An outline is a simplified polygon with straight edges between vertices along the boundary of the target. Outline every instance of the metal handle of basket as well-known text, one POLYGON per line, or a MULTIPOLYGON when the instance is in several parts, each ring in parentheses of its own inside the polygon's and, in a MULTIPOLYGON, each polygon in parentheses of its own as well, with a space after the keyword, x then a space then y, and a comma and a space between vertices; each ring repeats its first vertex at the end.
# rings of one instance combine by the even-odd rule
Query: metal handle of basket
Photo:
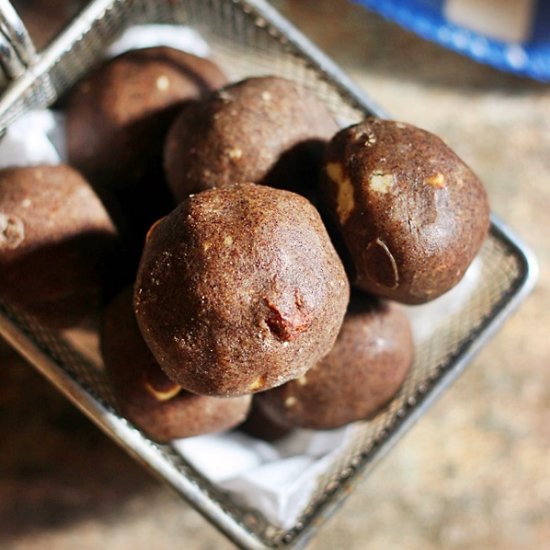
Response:
POLYGON ((24 24, 9 0, 0 0, 0 70, 0 85, 5 85, 10 81, 18 78, 24 73, 26 68, 34 62, 36 55, 36 50, 28 32, 24 24))

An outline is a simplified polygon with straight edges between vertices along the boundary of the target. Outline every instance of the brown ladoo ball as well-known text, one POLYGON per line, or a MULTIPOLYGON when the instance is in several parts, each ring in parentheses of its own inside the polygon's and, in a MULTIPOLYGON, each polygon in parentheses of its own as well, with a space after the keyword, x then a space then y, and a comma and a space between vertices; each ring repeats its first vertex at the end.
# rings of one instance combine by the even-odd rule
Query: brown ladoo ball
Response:
POLYGON ((338 132, 327 148, 321 187, 322 203, 341 233, 353 262, 353 284, 376 295, 410 304, 418 304, 432 300, 450 289, 460 280, 481 246, 489 226, 489 208, 486 193, 480 181, 464 162, 437 137, 425 131, 403 123, 372 119, 338 132))
POLYGON ((402 384, 411 366, 413 358, 413 344, 408 319, 397 306, 375 301, 370 298, 353 295, 341 330, 335 345, 331 352, 314 366, 301 378, 274 389, 254 396, 258 407, 273 421, 283 425, 312 429, 330 429, 339 427, 354 421, 371 418, 393 397, 402 384))
POLYGON ((128 288, 116 297, 106 309, 101 330, 101 347, 105 365, 116 398, 121 411, 126 417, 153 439, 164 442, 174 439, 221 431, 234 427, 245 419, 251 402, 251 395, 234 398, 221 398, 195 395, 185 391, 180 386, 168 379, 161 369, 142 338, 134 315, 132 303, 132 289, 128 288))
POLYGON ((210 61, 169 47, 155 47, 127 52, 107 62, 80 82, 71 93, 67 109, 66 131, 69 163, 82 171, 94 185, 105 185, 116 188, 127 186, 146 178, 162 180, 162 150, 166 132, 183 103, 195 99, 225 84, 228 80, 218 67, 210 61))
POLYGON ((164 162, 168 183, 177 200, 181 201, 189 194, 215 187, 222 187, 238 182, 251 182, 300 191, 316 181, 324 146, 337 130, 338 126, 323 103, 311 92, 288 80, 279 77, 269 76, 248 79, 228 86, 199 102, 186 106, 173 124, 166 141, 164 162))
POLYGON ((349 296, 349 286, 344 270, 315 208, 303 197, 290 192, 253 184, 236 184, 229 187, 212 189, 190 197, 151 229, 139 267, 134 299, 136 315, 144 338, 161 366, 168 376, 187 390, 200 394, 230 396, 256 392, 270 388, 302 375, 331 349, 343 319, 349 296))
POLYGON ((117 238, 117 232, 108 214, 88 183, 74 170, 67 165, 43 166, 4 169, 0 171, 0 295, 35 317, 50 328, 63 328, 75 325, 97 305, 101 292, 101 280, 117 238))

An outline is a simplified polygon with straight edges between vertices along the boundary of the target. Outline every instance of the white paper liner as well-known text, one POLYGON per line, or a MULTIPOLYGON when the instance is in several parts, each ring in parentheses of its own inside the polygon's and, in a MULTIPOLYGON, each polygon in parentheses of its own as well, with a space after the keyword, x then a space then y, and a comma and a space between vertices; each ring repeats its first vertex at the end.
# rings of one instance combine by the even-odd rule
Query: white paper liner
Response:
POLYGON ((335 458, 347 445, 351 427, 336 430, 315 432, 307 430, 296 430, 276 443, 265 443, 245 434, 233 433, 202 436, 174 441, 173 446, 200 472, 223 489, 234 493, 240 501, 261 511, 270 522, 282 528, 291 528, 307 504, 316 487, 318 477, 326 471, 335 458))
POLYGON ((25 166, 41 164, 58 164, 66 157, 64 143, 63 116, 48 110, 38 110, 26 113, 9 127, 4 138, 0 142, 0 168, 11 166, 25 166))
POLYGON ((202 57, 206 57, 210 54, 210 49, 207 43, 197 31, 189 27, 173 25, 152 24, 150 25, 139 25, 128 28, 110 45, 106 51, 106 57, 113 57, 130 50, 150 47, 165 46, 169 46, 202 57))
MULTIPOLYGON (((349 426, 337 430, 316 432, 299 429, 274 444, 266 443, 240 433, 231 433, 208 435, 174 441, 174 446, 181 455, 217 486, 234 494, 236 498, 261 512, 269 522, 282 528, 290 528, 297 520, 316 488, 319 477, 346 447, 353 428, 349 426)), ((63 114, 49 110, 27 112, 10 127, 0 145, 0 167, 33 165, 43 163, 55 164, 66 161, 63 114)), ((129 28, 107 51, 107 55, 115 55, 131 49, 159 45, 169 45, 203 56, 208 54, 208 46, 198 34, 190 29, 165 25, 145 25, 138 28, 129 28)), ((459 307, 476 286, 480 273, 479 263, 474 262, 461 283, 448 294, 426 305, 404 308, 411 317, 416 343, 428 339, 439 322, 459 307)))

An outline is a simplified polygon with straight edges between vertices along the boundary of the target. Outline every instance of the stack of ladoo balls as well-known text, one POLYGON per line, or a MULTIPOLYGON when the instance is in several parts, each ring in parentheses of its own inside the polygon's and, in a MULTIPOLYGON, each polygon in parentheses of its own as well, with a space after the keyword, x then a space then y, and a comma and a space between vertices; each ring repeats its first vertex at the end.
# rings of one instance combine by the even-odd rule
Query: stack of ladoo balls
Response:
MULTIPOLYGON (((38 317, 43 304, 66 296, 99 294, 98 275, 87 266, 110 266, 100 343, 121 411, 152 438, 162 441, 230 428, 245 420, 254 394, 254 413, 243 426, 260 437, 273 438, 293 428, 329 429, 374 416, 397 393, 414 359, 409 323, 401 308, 385 299, 408 304, 424 303, 446 292, 459 281, 482 245, 489 224, 488 202, 480 181, 439 138, 406 124, 370 119, 340 131, 328 110, 315 94, 286 79, 268 75, 229 84, 222 71, 209 61, 163 47, 129 52, 104 64, 75 87, 67 102, 67 135, 69 163, 87 177, 104 206, 74 169, 66 167, 10 170, 0 174, 0 281, 2 293, 38 317), (58 180, 78 181, 88 210, 75 216, 63 196, 45 200, 44 191, 58 180), (65 273, 61 289, 56 284, 56 273, 65 273), (50 261, 47 271, 41 271, 44 253, 50 261), (337 252, 324 224, 330 226, 337 252), (32 281, 40 281, 35 294, 32 281)), ((42 322, 53 325, 53 319, 42 314, 42 322)))

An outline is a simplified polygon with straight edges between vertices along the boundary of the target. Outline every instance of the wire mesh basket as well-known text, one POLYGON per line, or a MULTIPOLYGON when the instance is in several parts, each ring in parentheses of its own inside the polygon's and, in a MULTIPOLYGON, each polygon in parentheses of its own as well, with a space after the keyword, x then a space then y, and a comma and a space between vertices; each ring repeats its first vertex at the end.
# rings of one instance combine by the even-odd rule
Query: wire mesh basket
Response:
MULTIPOLYGON (((357 483, 453 380, 533 287, 536 276, 536 264, 528 249, 500 222, 493 218, 491 230, 478 258, 480 268, 479 283, 463 302, 441 321, 429 339, 417 346, 415 364, 402 389, 386 409, 373 420, 354 424, 351 439, 319 478, 314 492, 294 527, 285 530, 270 523, 259 511, 242 505, 231 495, 218 489, 169 445, 161 445, 151 441, 116 412, 113 397, 102 370, 62 334, 50 332, 6 303, 0 303, 0 333, 25 356, 55 385, 112 438, 173 488, 238 545, 246 548, 298 547, 303 545, 357 483)), ((343 73, 263 0, 95 0, 42 52, 36 55, 27 36, 17 43, 2 30, 2 34, 25 69, 8 76, 0 102, 0 131, 29 109, 48 106, 61 96, 100 59, 105 48, 128 26, 146 22, 185 24, 197 29, 211 47, 212 57, 234 79, 263 74, 276 74, 292 79, 313 90, 342 124, 349 124, 380 111, 343 73)))

